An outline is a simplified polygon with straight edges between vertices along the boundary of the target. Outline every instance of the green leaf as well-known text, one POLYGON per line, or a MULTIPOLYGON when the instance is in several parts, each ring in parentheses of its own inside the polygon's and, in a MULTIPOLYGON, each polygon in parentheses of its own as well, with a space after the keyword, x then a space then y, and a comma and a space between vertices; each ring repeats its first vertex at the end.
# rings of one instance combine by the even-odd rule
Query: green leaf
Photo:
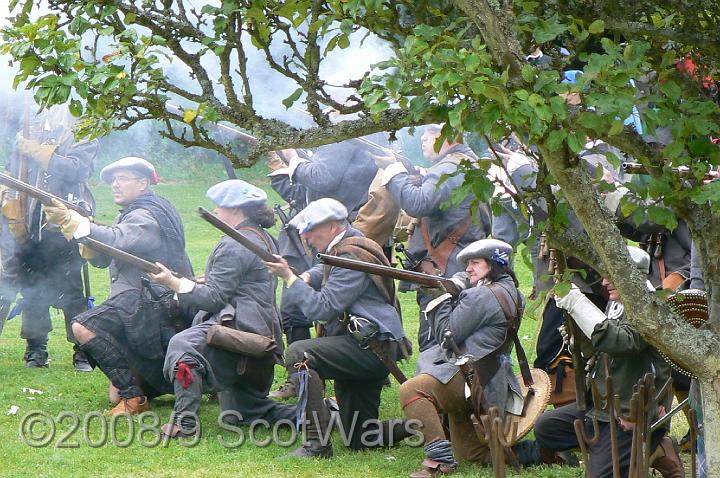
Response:
POLYGON ((527 101, 529 97, 529 92, 523 89, 519 89, 521 90, 516 90, 514 93, 516 97, 517 97, 522 101, 527 101))
POLYGON ((671 80, 667 80, 665 83, 661 84, 660 89, 670 100, 675 101, 679 99, 681 95, 681 89, 676 83, 671 80))
POLYGON ((716 203, 720 201, 720 181, 713 181, 693 190, 690 197, 693 202, 700 205, 710 202, 716 203))
POLYGON ((470 72, 475 72, 480 64, 481 62, 480 57, 476 54, 473 53, 468 56, 465 60, 465 65, 466 69, 470 72))
POLYGON ((603 32, 605 28, 605 24, 603 20, 599 19, 591 23, 589 27, 588 26, 588 31, 592 34, 599 34, 603 32))
POLYGON ((483 95, 483 94, 485 90, 485 84, 483 80, 479 78, 476 78, 470 81, 470 87, 473 93, 473 94, 478 96, 483 95))
POLYGON ((303 92, 303 88, 301 87, 297 89, 291 94, 291 95, 286 98, 282 100, 282 104, 288 109, 299 99, 303 92))
POLYGON ((672 159, 676 159, 684 150, 684 144, 681 140, 679 141, 674 141, 668 145, 663 149, 663 153, 667 158, 672 159))
POLYGON ((69 108, 70 113, 74 116, 77 117, 81 116, 83 112, 83 107, 80 101, 74 99, 70 101, 69 108))
POLYGON ((674 212, 668 208, 657 206, 650 206, 647 211, 650 219, 653 223, 667 227, 671 231, 675 229, 678 224, 677 218, 674 212))
POLYGON ((530 65, 529 64, 525 64, 522 68, 521 73, 523 80, 527 83, 531 83, 534 81, 535 75, 535 69, 530 65))
POLYGON ((551 153, 552 152, 557 151, 560 147, 567 136, 567 132, 562 129, 557 129, 559 130, 554 130, 550 132, 548 136, 547 145, 551 153))
POLYGON ((620 133, 624 130, 624 122, 621 120, 614 120, 610 129, 608 133, 609 136, 614 136, 620 133))
POLYGON ((559 296, 559 297, 563 297, 567 295, 570 291, 571 289, 572 283, 568 281, 561 281, 563 282, 559 282, 554 286, 555 292, 555 294, 559 296))
POLYGON ((582 151, 586 143, 586 138, 584 132, 576 131, 568 136, 568 145, 573 153, 577 154, 582 151))

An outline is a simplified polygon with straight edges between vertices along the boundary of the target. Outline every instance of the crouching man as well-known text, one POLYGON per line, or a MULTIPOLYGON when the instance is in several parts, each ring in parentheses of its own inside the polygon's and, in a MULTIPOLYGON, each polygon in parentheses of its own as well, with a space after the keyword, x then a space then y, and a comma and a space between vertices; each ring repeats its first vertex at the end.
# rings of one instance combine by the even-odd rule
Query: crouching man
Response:
MULTIPOLYGON (((399 423, 394 426, 378 422, 381 389, 389 371, 384 362, 370 349, 368 341, 378 341, 387 352, 385 356, 394 361, 405 356, 408 344, 395 303, 394 285, 392 281, 362 272, 320 265, 298 276, 294 275, 285 260, 278 256, 278 261, 266 264, 272 273, 284 279, 287 286, 284 300, 298 305, 306 317, 324 326, 326 336, 293 342, 286 351, 286 365, 289 370, 299 370, 300 390, 299 402, 306 416, 306 440, 303 446, 289 455, 300 457, 332 457, 332 444, 325 438, 329 436, 330 416, 323 399, 323 380, 334 379, 342 429, 349 439, 348 446, 354 450, 375 446, 389 445, 406 437, 407 430, 399 423)), ((291 221, 310 246, 331 255, 387 265, 387 260, 379 246, 348 225, 348 211, 340 202, 328 197, 312 202, 291 221)))

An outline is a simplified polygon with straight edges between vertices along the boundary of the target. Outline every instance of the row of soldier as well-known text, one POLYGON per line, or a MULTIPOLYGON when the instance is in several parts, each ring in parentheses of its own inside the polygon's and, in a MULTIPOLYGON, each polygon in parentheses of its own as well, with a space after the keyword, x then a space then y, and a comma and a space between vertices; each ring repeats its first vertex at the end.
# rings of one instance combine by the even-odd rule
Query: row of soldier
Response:
MULTIPOLYGON (((277 242, 266 230, 276 222, 264 191, 241 180, 224 181, 207 190, 218 217, 276 258, 267 262, 225 235, 208 258, 205 273, 195 277, 186 254, 182 220, 174 206, 151 190, 158 177, 152 164, 142 158, 126 157, 103 168, 99 177, 110 185, 121 214, 113 226, 100 225, 60 203, 47 204, 7 191, 3 192, 3 307, 22 308, 22 335, 27 341, 26 364, 30 367, 48 366, 49 306, 63 309, 77 371, 99 367, 110 381, 115 413, 146 411, 153 396, 175 394, 175 420, 163 429, 170 438, 196 432, 202 393, 217 391, 221 409, 238 411, 245 423, 262 418, 271 423, 296 417, 297 408, 269 398, 275 364, 287 366, 288 382, 270 396, 281 399, 297 396, 307 422, 305 442, 293 455, 332 457, 332 445, 322 439, 331 423, 324 381, 334 380, 340 421, 347 430, 353 422, 366 425, 354 429, 348 445, 355 450, 367 447, 367 432, 375 436, 374 445, 393 445, 413 432, 404 422, 378 422, 381 389, 395 361, 407 358, 411 348, 402 324, 393 282, 364 272, 319 264, 310 250, 387 266, 387 254, 401 210, 410 218, 406 267, 452 279, 460 293, 455 296, 401 282, 400 292, 415 291, 420 311, 417 375, 401 386, 400 396, 405 416, 421 421, 426 457, 418 477, 454 472, 458 458, 488 464, 490 448, 470 416, 496 407, 512 421, 526 413, 527 397, 512 370, 511 350, 520 344, 516 337, 525 303, 512 268, 514 247, 525 238, 518 224, 527 220, 509 195, 534 186, 536 166, 523 152, 499 145, 492 151, 503 164, 489 169, 503 213, 494 215, 487 204, 473 209, 473 196, 447 204, 464 180, 458 166, 482 161, 465 143, 438 142, 442 125, 427 125, 422 136, 422 150, 432 166, 422 171, 358 140, 321 147, 315 152, 286 150, 271 154, 271 185, 287 202, 287 222, 277 242), (84 261, 110 269, 111 285, 107 301, 89 309, 81 272, 84 261), (275 347, 263 355, 228 352, 224 327, 271 338, 275 347), (483 367, 473 378, 481 408, 474 411, 465 394, 466 378, 444 339, 449 330, 462 355, 469 354, 483 367), (157 264, 158 270, 149 274, 134 265, 98 253, 82 241, 88 237, 157 264), (149 319, 150 303, 159 299, 175 303, 179 312, 149 319), (281 308, 276 307, 276 277, 283 280, 281 308), (49 276, 55 278, 51 287, 33 287, 49 276), (440 420, 447 414, 449 436, 440 420), (311 327, 324 330, 312 339, 311 327), (283 350, 283 330, 289 348, 283 350)), ((587 412, 575 408, 574 373, 567 336, 560 333, 565 309, 594 347, 592 376, 613 375, 623 413, 628 414, 632 385, 649 371, 661 385, 670 375, 669 365, 628 324, 617 291, 589 267, 571 258, 576 273, 570 294, 546 303, 534 366, 550 373, 554 409, 543 414, 535 427, 536 441, 521 441, 513 447, 523 465, 571 461, 565 452, 578 447, 572 421, 596 417, 608 434, 608 417, 589 406, 587 412)), ((86 184, 93 170, 98 143, 73 140, 71 116, 58 106, 43 114, 20 138, 7 172, 65 199, 95 207, 86 184)), ((653 249, 630 248, 631 259, 647 274, 650 286, 678 289, 689 286, 691 240, 684 224, 671 232, 651 224, 638 225, 626 220, 621 225, 630 237, 653 249)), ((666 476, 684 476, 675 444, 664 427, 653 434, 654 465, 666 476)), ((594 476, 612 476, 609 439, 590 448, 594 476)), ((528 246, 534 251, 537 292, 553 287, 542 275, 551 257, 542 240, 528 246)), ((605 168, 612 177, 601 143, 590 143, 584 156, 590 168, 605 168)), ((620 462, 627 475, 632 425, 620 429, 620 462)), ((541 203, 531 210, 535 220, 542 221, 544 210, 541 203)), ((608 195, 608 208, 619 209, 618 195, 608 195)), ((572 227, 583 229, 572 216, 572 227)), ((681 382, 676 391, 688 393, 681 382)))

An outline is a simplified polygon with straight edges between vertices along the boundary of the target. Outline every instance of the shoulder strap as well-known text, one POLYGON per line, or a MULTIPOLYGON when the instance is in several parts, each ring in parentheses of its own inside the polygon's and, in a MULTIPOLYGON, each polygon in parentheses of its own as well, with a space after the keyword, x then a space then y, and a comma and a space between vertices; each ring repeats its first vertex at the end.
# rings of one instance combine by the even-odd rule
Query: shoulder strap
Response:
POLYGON ((237 228, 238 231, 251 232, 258 236, 264 244, 267 251, 271 253, 275 252, 272 242, 268 239, 267 234, 255 227, 249 226, 245 226, 237 228))
POLYGON ((512 313, 508 299, 508 291, 504 287, 497 283, 492 283, 487 286, 498 301, 505 316, 508 328, 508 334, 514 345, 523 381, 528 388, 533 382, 527 357, 518 336, 518 326, 522 312, 518 302, 515 303, 515 314, 512 313))
MULTIPOLYGON (((356 236, 343 239, 335 246, 331 249, 330 254, 338 256, 344 254, 348 254, 359 260, 386 266, 391 266, 381 247, 374 241, 368 238, 361 236, 356 236)), ((397 308, 395 293, 395 285, 392 278, 377 276, 379 275, 370 274, 371 279, 381 293, 385 296, 386 300, 397 308)), ((328 279, 330 271, 330 266, 325 266, 323 281, 328 279)))

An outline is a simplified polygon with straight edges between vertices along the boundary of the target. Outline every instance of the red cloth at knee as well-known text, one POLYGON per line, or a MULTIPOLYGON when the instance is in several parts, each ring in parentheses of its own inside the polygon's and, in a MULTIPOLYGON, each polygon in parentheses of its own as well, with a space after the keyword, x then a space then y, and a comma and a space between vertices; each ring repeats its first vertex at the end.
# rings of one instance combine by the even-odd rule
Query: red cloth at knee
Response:
POLYGON ((185 362, 180 362, 178 365, 175 378, 180 381, 181 386, 185 389, 188 389, 190 385, 194 382, 194 378, 192 372, 193 365, 185 362))
POLYGON ((425 399, 429 401, 436 409, 437 411, 437 406, 435 403, 434 399, 429 395, 428 395, 418 392, 418 394, 408 399, 405 403, 401 403, 401 407, 403 410, 409 405, 418 400, 425 399))

